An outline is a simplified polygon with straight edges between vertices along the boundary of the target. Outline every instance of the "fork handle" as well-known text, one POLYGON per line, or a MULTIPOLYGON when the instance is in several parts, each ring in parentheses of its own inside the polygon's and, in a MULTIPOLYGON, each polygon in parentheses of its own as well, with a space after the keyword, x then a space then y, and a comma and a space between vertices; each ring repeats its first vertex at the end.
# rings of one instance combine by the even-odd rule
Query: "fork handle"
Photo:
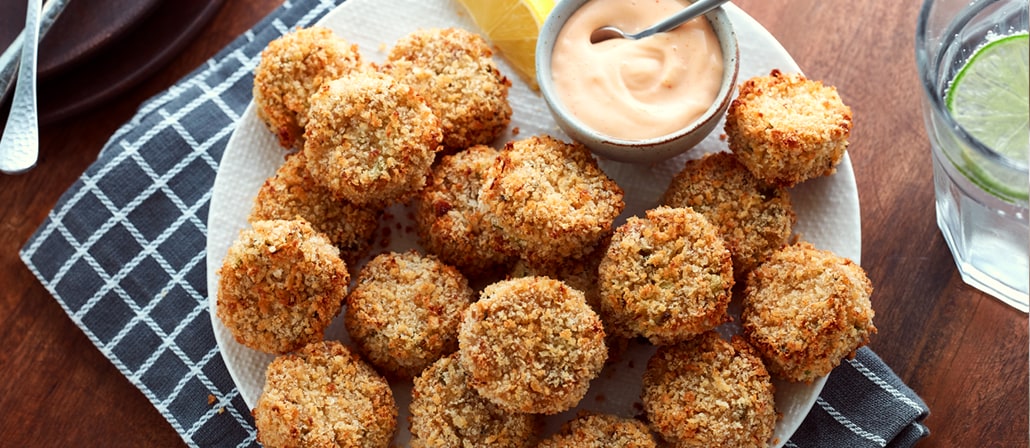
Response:
POLYGON ((28 0, 25 31, 17 82, 9 116, 0 143, 0 171, 9 174, 23 173, 34 167, 38 158, 39 140, 38 109, 36 95, 36 72, 40 24, 39 22, 42 0, 28 0))

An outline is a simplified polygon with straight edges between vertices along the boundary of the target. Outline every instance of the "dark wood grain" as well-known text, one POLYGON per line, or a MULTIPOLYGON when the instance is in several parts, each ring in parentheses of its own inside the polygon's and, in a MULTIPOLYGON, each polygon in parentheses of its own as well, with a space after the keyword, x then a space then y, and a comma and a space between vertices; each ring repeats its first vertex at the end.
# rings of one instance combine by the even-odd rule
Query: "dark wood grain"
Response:
MULTIPOLYGON (((1028 421, 1028 317, 963 284, 935 224, 929 152, 921 115, 912 44, 919 1, 796 0, 792 1, 740 0, 736 3, 765 25, 783 44, 809 76, 836 86, 854 111, 856 121, 850 151, 860 192, 863 238, 862 263, 876 287, 873 300, 879 332, 870 345, 929 405, 933 411, 927 422, 933 434, 920 447, 1027 447, 1030 428, 1028 421)), ((113 130, 130 118, 141 101, 174 83, 278 5, 274 0, 230 0, 196 41, 156 76, 95 112, 43 128, 40 166, 25 176, 0 176, 0 369, 0 438, 5 446, 184 446, 180 438, 144 397, 89 342, 15 255, 65 190, 92 161, 113 130)))

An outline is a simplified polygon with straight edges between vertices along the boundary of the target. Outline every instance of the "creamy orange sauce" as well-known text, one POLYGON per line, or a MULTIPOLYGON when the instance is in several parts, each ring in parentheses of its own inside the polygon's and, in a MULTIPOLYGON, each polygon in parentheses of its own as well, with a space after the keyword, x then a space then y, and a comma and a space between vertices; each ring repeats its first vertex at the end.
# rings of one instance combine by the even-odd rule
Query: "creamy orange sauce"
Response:
POLYGON ((639 40, 613 39, 591 45, 589 35, 600 26, 613 25, 628 33, 635 33, 682 9, 689 3, 675 0, 590 0, 573 14, 559 33, 552 55, 552 76, 558 96, 565 107, 585 125, 611 137, 630 140, 660 137, 681 129, 703 115, 715 99, 720 88, 723 68, 721 51, 718 40, 710 24, 702 17, 696 18, 674 30, 639 40))

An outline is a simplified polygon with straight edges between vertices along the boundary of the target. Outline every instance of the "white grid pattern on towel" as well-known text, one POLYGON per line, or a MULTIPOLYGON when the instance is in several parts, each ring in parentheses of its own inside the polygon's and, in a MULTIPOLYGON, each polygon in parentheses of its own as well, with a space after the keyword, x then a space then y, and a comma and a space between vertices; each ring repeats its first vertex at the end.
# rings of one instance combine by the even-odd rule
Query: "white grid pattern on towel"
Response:
POLYGON ((188 280, 191 273, 204 267, 204 239, 211 188, 223 148, 246 104, 229 104, 222 95, 251 74, 267 41, 295 27, 309 25, 337 5, 333 0, 286 2, 262 28, 262 33, 247 31, 232 46, 189 77, 142 105, 134 118, 114 134, 101 155, 101 162, 86 172, 52 212, 44 224, 20 254, 24 262, 95 345, 151 401, 190 446, 213 444, 228 446, 256 446, 254 429, 248 410, 227 375, 213 337, 205 339, 204 354, 189 353, 179 344, 184 332, 198 327, 210 332, 206 283, 188 280), (112 336, 99 336, 84 319, 98 304, 112 296, 121 300, 131 315, 112 336), (84 197, 98 201, 108 216, 84 238, 77 237, 67 223, 84 197), (115 192, 103 181, 128 170, 142 172, 144 188, 122 206, 110 198, 115 192), (184 200, 170 184, 187 170, 198 170, 197 162, 207 169, 206 190, 196 198, 184 200), (122 285, 144 264, 165 282, 155 286, 154 297, 136 297, 122 285), (148 211, 140 207, 149 201, 171 204, 173 217, 161 229, 142 229, 151 221, 133 222, 134 211, 146 217, 148 211), (147 159, 152 151, 165 151, 169 131, 182 142, 181 155, 169 169, 156 170, 147 159), (168 261, 164 248, 183 235, 200 243, 196 252, 181 265, 168 261), (74 289, 83 263, 101 283, 88 296, 67 300, 62 286, 74 289), (186 119, 199 110, 228 124, 199 140, 192 132, 197 126, 186 119), (52 274, 42 271, 33 260, 52 247, 68 247, 62 263, 52 274), (101 246, 110 237, 130 248, 120 266, 103 262, 96 252, 112 250, 101 246), (205 426, 225 414, 243 430, 227 436, 205 426), (179 399, 200 401, 205 408, 193 420, 173 409, 179 399), (154 315, 165 300, 174 300, 174 323, 169 330, 154 315), (196 381, 210 395, 183 397, 184 390, 196 381), (157 339, 154 346, 134 347, 138 340, 157 339), (219 365, 212 367, 220 378, 213 378, 207 370, 217 358, 219 365), (127 234, 130 238, 112 237, 116 234, 127 234), (184 105, 176 101, 188 98, 184 105))

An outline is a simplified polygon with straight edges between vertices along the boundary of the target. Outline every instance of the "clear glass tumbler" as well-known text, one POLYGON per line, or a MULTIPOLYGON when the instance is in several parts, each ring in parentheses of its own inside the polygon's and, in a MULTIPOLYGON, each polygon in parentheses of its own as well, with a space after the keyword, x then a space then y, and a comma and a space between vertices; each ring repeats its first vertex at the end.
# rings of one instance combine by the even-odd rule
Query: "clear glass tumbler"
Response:
MULTIPOLYGON (((973 136, 957 123, 945 99, 952 81, 972 55, 987 42, 1003 36, 1025 33, 1028 28, 1028 0, 924 0, 919 17, 915 45, 918 70, 923 89, 923 113, 932 152, 937 220, 965 282, 1027 313, 1030 277, 1030 224, 1028 220, 1028 186, 1030 179, 1026 153, 1022 158, 994 150, 973 136)), ((1028 56, 1023 54, 1021 63, 1026 65, 1028 56)))

